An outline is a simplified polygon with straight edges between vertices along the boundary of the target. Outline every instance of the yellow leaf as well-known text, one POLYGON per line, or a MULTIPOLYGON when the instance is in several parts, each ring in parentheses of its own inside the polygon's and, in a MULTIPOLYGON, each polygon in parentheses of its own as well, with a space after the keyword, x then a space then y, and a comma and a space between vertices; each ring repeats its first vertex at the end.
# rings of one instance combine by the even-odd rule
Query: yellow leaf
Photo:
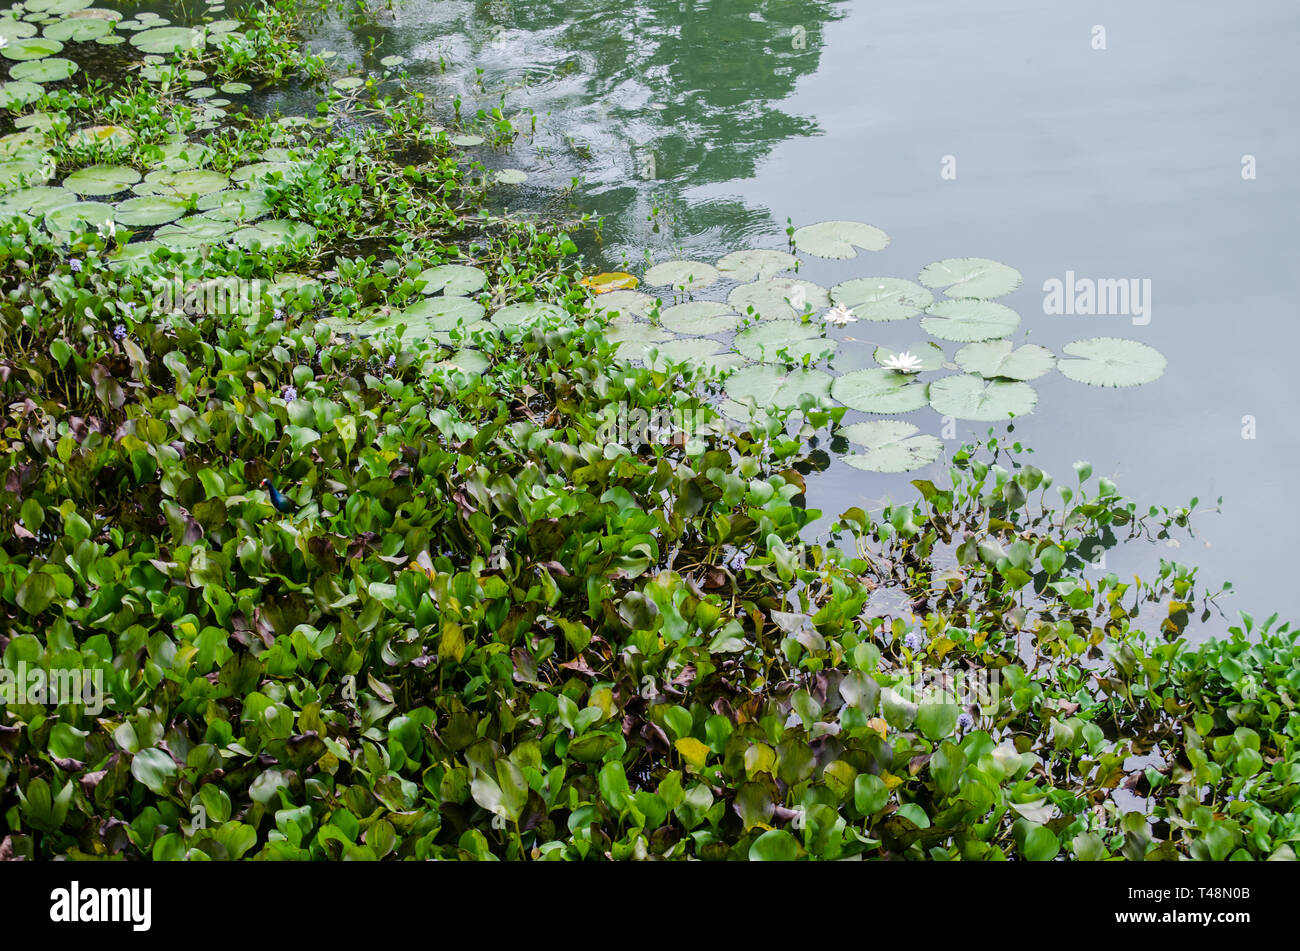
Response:
POLYGON ((692 737, 685 737, 676 740, 675 745, 678 751, 689 765, 697 769, 703 767, 710 753, 709 746, 692 737))
POLYGON ((883 771, 881 778, 887 788, 892 791, 903 783, 903 778, 883 771))
POLYGON ((465 643, 461 625, 451 622, 445 622, 442 627, 439 649, 439 655, 447 657, 457 662, 461 660, 465 650, 465 643))
POLYGON ((867 726, 879 733, 882 739, 887 738, 888 728, 887 722, 883 718, 877 717, 867 720, 867 726))
POLYGON ((624 272, 605 272, 584 278, 579 283, 583 286, 591 288, 597 295, 617 290, 635 288, 639 282, 635 276, 624 272))

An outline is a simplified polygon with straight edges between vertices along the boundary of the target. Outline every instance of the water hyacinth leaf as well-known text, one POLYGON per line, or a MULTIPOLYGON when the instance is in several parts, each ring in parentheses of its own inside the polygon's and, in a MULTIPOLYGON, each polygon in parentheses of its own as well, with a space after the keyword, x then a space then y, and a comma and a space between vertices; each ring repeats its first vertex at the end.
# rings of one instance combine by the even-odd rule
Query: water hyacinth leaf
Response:
POLYGON ((479 268, 467 265, 447 264, 426 269, 418 275, 417 280, 426 282, 422 292, 431 295, 440 291, 447 296, 462 296, 471 294, 483 288, 487 281, 487 274, 479 268))
POLYGON ((674 332, 701 336, 729 332, 740 323, 741 317, 733 312, 729 305, 713 301, 693 301, 668 307, 661 312, 660 319, 662 326, 674 332))
POLYGON ((751 398, 760 410, 772 407, 785 409, 798 407, 806 397, 817 403, 829 396, 833 378, 826 372, 815 369, 798 369, 788 372, 775 365, 764 364, 745 367, 731 374, 723 386, 729 398, 742 404, 751 398))
POLYGON ((1062 359, 1058 365, 1061 373, 1070 379, 1095 386, 1110 387, 1129 387, 1153 382, 1164 373, 1167 363, 1165 358, 1158 350, 1137 341, 1120 338, 1100 337, 1076 341, 1066 345, 1063 349, 1064 355, 1075 359, 1062 359))
POLYGON ((119 224, 129 227, 150 227, 166 224, 179 218, 186 212, 187 204, 184 199, 166 196, 144 196, 127 199, 116 206, 115 219, 119 224))
POLYGON ((943 453, 943 442, 932 434, 918 434, 918 427, 902 420, 878 420, 856 423, 842 429, 839 433, 851 442, 864 447, 865 451, 844 456, 843 461, 849 465, 868 471, 887 472, 901 472, 919 469, 937 460, 943 453))
POLYGON ((670 286, 674 288, 699 289, 712 284, 719 278, 718 270, 711 264, 681 260, 675 260, 656 265, 648 269, 643 276, 643 283, 652 286, 670 286))
POLYGON ((536 301, 516 303, 508 305, 495 312, 490 318, 492 323, 500 327, 531 323, 550 318, 562 318, 566 313, 564 309, 553 303, 536 301))
POLYGON ((749 851, 749 861, 778 861, 785 862, 797 860, 799 849, 797 840, 785 829, 770 829, 754 840, 749 851))
POLYGON ((891 414, 908 412, 922 408, 929 402, 927 385, 915 382, 911 376, 884 369, 868 369, 851 372, 836 378, 831 393, 836 400, 848 407, 873 414, 891 414))
POLYGON ((833 301, 850 309, 861 319, 881 322, 907 319, 922 311, 933 302, 933 296, 929 290, 913 282, 896 278, 880 278, 870 277, 849 280, 833 286, 830 291, 830 296, 833 301))
POLYGON ((1015 349, 1012 342, 1004 340, 971 343, 957 351, 955 362, 965 371, 978 374, 986 379, 999 378, 1024 381, 1035 379, 1051 371, 1056 363, 1055 356, 1047 348, 1032 344, 1027 344, 1015 349))
POLYGON ((906 347, 896 351, 888 347, 878 346, 873 352, 873 359, 883 366, 888 361, 899 358, 902 354, 906 353, 920 362, 920 371, 933 371, 941 368, 945 357, 944 350, 932 341, 926 341, 911 344, 906 347))
POLYGON ((602 295, 596 302, 595 310, 596 314, 613 315, 618 314, 645 317, 655 305, 656 298, 639 291, 627 290, 619 290, 602 295))
POLYGON ((94 165, 76 171, 67 176, 62 186, 81 195, 100 196, 110 195, 123 191, 140 180, 141 176, 137 170, 126 166, 116 165, 94 165))
POLYGON ((748 315, 751 306, 759 318, 775 320, 794 320, 809 312, 816 312, 829 308, 830 300, 827 291, 815 283, 793 278, 770 278, 738 286, 728 294, 728 302, 737 314, 748 315))
POLYGON ((750 359, 765 362, 803 362, 805 357, 812 362, 817 362, 833 355, 838 345, 837 341, 823 337, 815 325, 776 320, 760 323, 738 333, 733 341, 735 349, 750 359))
POLYGON ((720 277, 739 282, 749 282, 766 280, 796 266, 799 260, 793 255, 782 251, 763 249, 752 249, 732 252, 722 257, 716 265, 720 277))
POLYGON ((56 55, 63 50, 64 44, 54 39, 33 36, 10 40, 0 52, 1 55, 10 60, 19 61, 37 60, 56 55))
POLYGON ((945 289, 950 298, 968 298, 989 299, 1009 294, 1020 286, 1022 277, 1019 271, 999 262, 982 258, 951 258, 930 264, 923 268, 918 277, 920 283, 932 289, 945 289))
POLYGON ((961 419, 984 421, 1004 421, 1010 416, 1022 416, 1032 412, 1037 402, 1037 393, 1029 384, 1022 382, 987 381, 971 375, 952 375, 930 383, 930 404, 940 414, 961 419))
POLYGON ((44 93, 43 87, 35 83, 27 81, 12 81, 10 82, 0 83, 0 109, 16 110, 40 98, 44 93))
POLYGON ((9 69, 10 79, 35 83, 58 82, 69 78, 77 72, 79 68, 76 63, 62 57, 52 57, 47 59, 33 60, 17 63, 9 69))
POLYGON ((870 251, 883 250, 889 243, 888 235, 880 229, 865 223, 840 220, 831 220, 799 228, 792 234, 796 249, 818 257, 833 259, 848 259, 856 257, 858 248, 870 251))
POLYGON ((472 349, 462 349, 446 360, 442 361, 442 365, 453 367, 467 373, 480 374, 486 371, 491 365, 490 358, 480 351, 472 349))
POLYGON ((1003 337, 1013 332, 1020 323, 1019 314, 1010 308, 994 302, 970 298, 938 301, 926 309, 926 316, 921 319, 921 326, 927 332, 941 339, 963 343, 985 341, 1003 337))

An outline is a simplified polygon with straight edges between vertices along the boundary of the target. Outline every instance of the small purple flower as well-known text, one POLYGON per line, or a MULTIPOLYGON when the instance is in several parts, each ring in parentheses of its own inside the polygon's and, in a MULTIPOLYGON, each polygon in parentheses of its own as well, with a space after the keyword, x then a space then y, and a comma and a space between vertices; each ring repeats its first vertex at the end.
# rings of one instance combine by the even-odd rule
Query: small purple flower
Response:
POLYGON ((82 268, 82 263, 80 259, 74 258, 69 259, 69 268, 75 273, 81 272, 82 268))
POLYGON ((396 361, 396 355, 390 355, 387 361, 386 366, 389 368, 394 368, 396 361))
POLYGON ((914 631, 908 633, 904 639, 904 643, 907 648, 914 652, 920 650, 924 642, 921 634, 914 631))
POLYGON ((958 729, 965 731, 971 729, 975 722, 968 712, 963 712, 958 716, 957 723, 958 729))
POLYGON ((283 398, 286 403, 294 401, 297 397, 298 393, 294 386, 290 385, 283 390, 283 398))
POLYGON ((116 324, 113 329, 113 335, 116 340, 123 340, 127 335, 127 329, 124 324, 116 324))
POLYGON ((273 318, 278 321, 283 319, 284 315, 283 310, 276 308, 273 313, 273 318))

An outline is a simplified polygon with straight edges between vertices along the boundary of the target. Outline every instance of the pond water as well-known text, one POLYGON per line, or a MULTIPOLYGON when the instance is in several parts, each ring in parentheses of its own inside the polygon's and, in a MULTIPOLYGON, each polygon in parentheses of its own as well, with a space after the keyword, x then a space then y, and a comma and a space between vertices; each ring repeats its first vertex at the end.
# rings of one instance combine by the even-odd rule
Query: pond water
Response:
MULTIPOLYGON (((890 234, 889 247, 846 261, 807 260, 798 275, 827 287, 854 276, 914 278, 926 263, 973 255, 1007 263, 1024 273, 1021 289, 1000 299, 1023 318, 1016 335, 1054 350, 1081 338, 1112 335, 1149 343, 1169 359, 1164 377, 1143 387, 1103 390, 1053 373, 1037 380, 1038 408, 1016 422, 1016 437, 1036 448, 1035 462, 1065 483, 1075 459, 1086 459, 1143 505, 1202 499, 1196 537, 1175 548, 1135 546, 1108 555, 1107 571, 1148 573, 1163 555, 1198 565, 1207 584, 1235 583, 1225 608, 1295 616, 1290 559, 1282 556, 1298 527, 1289 476, 1298 461, 1291 362, 1300 345, 1293 274, 1300 163, 1300 63, 1292 49, 1300 8, 1285 0, 1230 7, 1204 0, 1090 4, 1086 11, 1016 0, 817 3, 530 1, 525 3, 400 0, 376 19, 352 20, 344 11, 316 29, 313 46, 338 50, 347 59, 400 54, 443 112, 458 94, 469 112, 505 97, 507 116, 532 110, 537 133, 505 154, 482 151, 485 165, 525 169, 530 179, 507 194, 511 208, 603 215, 603 242, 583 248, 592 267, 642 270, 647 262, 681 257, 709 261, 744 247, 786 248, 786 218, 797 227, 833 218, 869 222, 890 234), (1045 281, 1134 279, 1150 290, 1144 312, 1119 317, 1045 314, 1045 281)), ((911 495, 910 479, 942 477, 942 463, 907 474, 868 474, 835 461, 809 479, 808 504, 827 513, 911 495)), ((904 346, 927 337, 914 320, 836 328, 835 372, 873 366, 872 345, 904 346)), ((946 434, 929 408, 904 416, 953 450, 990 424, 962 423, 946 434)), ((1198 636, 1227 626, 1215 620, 1198 636)))

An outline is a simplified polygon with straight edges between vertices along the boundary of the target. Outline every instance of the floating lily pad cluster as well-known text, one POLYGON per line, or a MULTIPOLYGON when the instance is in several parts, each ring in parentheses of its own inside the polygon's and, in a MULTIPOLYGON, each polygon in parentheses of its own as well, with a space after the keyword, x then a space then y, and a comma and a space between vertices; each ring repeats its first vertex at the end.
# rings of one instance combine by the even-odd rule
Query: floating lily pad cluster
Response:
MULTIPOLYGON (((612 316, 609 334, 622 358, 657 366, 680 362, 734 370, 724 383, 723 412, 744 423, 773 409, 788 410, 828 401, 873 415, 904 414, 929 406, 943 416, 991 423, 1033 412, 1038 396, 1031 382, 1058 368, 1066 378, 1095 386, 1126 387, 1151 382, 1164 373, 1165 357, 1140 341, 1106 337, 1068 343, 1060 359, 1046 347, 1009 340, 1022 326, 1016 310, 996 300, 1021 286, 1021 273, 1006 264, 983 258, 951 258, 925 266, 914 281, 895 277, 856 277, 826 288, 794 275, 800 258, 783 250, 755 249, 732 252, 714 263, 680 260, 661 262, 647 269, 639 284, 665 290, 659 297, 624 285, 598 297, 598 307, 612 316), (828 336, 828 328, 853 322, 897 322, 919 317, 920 328, 933 338, 899 351, 877 346, 872 354, 879 367, 835 375, 826 365, 846 341, 828 336), (680 299, 715 290, 720 281, 732 282, 724 300, 680 299), (930 381, 922 374, 955 371, 930 381)), ((862 449, 844 458, 849 464, 873 471, 908 471, 931 463, 942 455, 942 442, 901 420, 878 420, 847 426, 839 433, 862 449)), ((860 222, 828 221, 794 230, 791 242, 798 253, 845 260, 886 247, 890 239, 881 229, 860 222)))

